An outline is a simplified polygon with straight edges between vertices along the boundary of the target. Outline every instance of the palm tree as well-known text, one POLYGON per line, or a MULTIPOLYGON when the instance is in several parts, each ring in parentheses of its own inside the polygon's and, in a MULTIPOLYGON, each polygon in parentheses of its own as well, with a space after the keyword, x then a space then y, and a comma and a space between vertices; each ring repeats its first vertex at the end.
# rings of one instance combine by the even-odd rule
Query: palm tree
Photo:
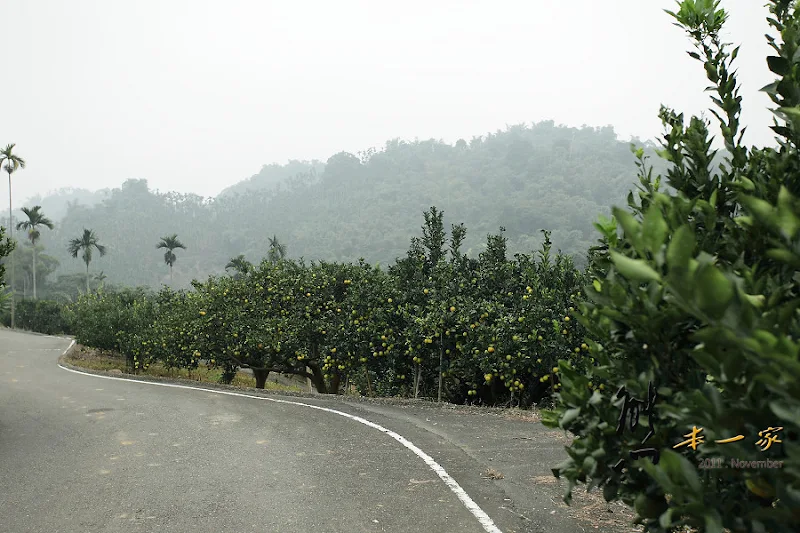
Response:
POLYGON ((284 258, 286 254, 286 245, 279 242, 276 236, 271 237, 273 238, 269 238, 269 242, 270 248, 268 254, 268 258, 270 262, 274 263, 284 258))
POLYGON ((160 241, 155 248, 160 249, 164 248, 167 250, 164 255, 164 262, 169 265, 170 273, 170 281, 172 284, 173 274, 173 266, 177 258, 174 253, 173 250, 180 248, 185 250, 187 248, 177 239, 177 234, 173 234, 173 235, 162 237, 160 241))
MULTIPOLYGON (((12 217, 12 184, 11 177, 12 173, 21 168, 25 169, 26 161, 12 152, 16 144, 8 144, 5 149, 0 150, 0 167, 3 167, 8 174, 9 192, 9 240, 12 240, 12 226, 13 222, 12 217)), ((11 328, 15 328, 15 305, 14 290, 15 270, 13 258, 13 248, 10 259, 11 263, 11 328)))
POLYGON ((246 260, 244 255, 240 254, 229 261, 225 268, 227 271, 232 269, 236 271, 235 277, 239 277, 248 273, 252 268, 252 264, 246 260))
POLYGON ((71 240, 68 246, 68 251, 73 258, 77 258, 78 253, 82 251, 82 258, 86 266, 86 291, 89 292, 89 266, 92 259, 93 248, 96 248, 100 256, 104 256, 106 252, 106 247, 100 244, 97 237, 93 231, 85 228, 82 236, 71 240))
POLYGON ((54 226, 53 222, 44 215, 41 211, 41 206, 36 205, 32 208, 23 207, 22 211, 28 218, 28 220, 18 223, 16 227, 17 231, 23 229, 28 231, 28 237, 33 248, 33 266, 32 270, 33 286, 33 300, 37 299, 36 272, 36 244, 40 237, 39 226, 43 226, 52 230, 54 226))

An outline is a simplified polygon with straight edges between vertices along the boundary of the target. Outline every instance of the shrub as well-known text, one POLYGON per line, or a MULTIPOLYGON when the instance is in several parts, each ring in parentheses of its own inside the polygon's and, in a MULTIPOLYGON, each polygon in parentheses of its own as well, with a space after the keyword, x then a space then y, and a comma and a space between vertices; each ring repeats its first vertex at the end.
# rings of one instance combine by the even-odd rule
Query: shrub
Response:
MULTIPOLYGON (((68 317, 63 305, 55 301, 39 300, 23 300, 16 303, 16 309, 15 324, 17 328, 51 335, 64 334, 69 334, 71 330, 68 317)), ((10 326, 10 315, 6 314, 2 317, 4 325, 10 326)))
POLYGON ((661 176, 653 177, 641 150, 637 150, 641 185, 637 195, 628 195, 629 210, 614 209, 614 219, 597 223, 603 237, 590 265, 591 282, 579 318, 595 342, 588 343, 598 364, 582 372, 566 361, 559 362, 562 389, 556 396, 558 406, 543 419, 547 425, 571 431, 577 438, 568 448, 569 459, 553 471, 569 480, 568 502, 576 482, 602 488, 607 501, 620 499, 633 507, 647 532, 670 532, 684 523, 707 532, 797 532, 800 528, 800 379, 798 306, 800 253, 800 159, 797 152, 800 130, 800 14, 789 1, 771 1, 772 24, 784 40, 770 42, 778 55, 767 60, 779 80, 765 89, 777 105, 779 147, 747 150, 740 144, 738 84, 730 66, 738 50, 730 51, 718 36, 727 16, 717 2, 684 0, 674 17, 693 39, 698 51, 689 54, 703 62, 720 110, 712 110, 720 125, 728 156, 720 169, 712 168, 713 151, 706 121, 693 117, 686 127, 683 116, 663 107, 660 116, 667 131, 660 156, 673 163, 665 179, 677 194, 659 191, 661 176), (635 429, 621 416, 626 392, 645 403, 652 399, 653 409, 635 429), (782 469, 701 468, 705 458, 751 461, 783 461, 782 469), (702 429, 700 447, 680 446, 696 428, 702 429), (659 455, 639 458, 631 452, 648 447, 659 455), (779 440, 769 442, 768 428, 779 440), (604 383, 606 392, 591 389, 604 383))

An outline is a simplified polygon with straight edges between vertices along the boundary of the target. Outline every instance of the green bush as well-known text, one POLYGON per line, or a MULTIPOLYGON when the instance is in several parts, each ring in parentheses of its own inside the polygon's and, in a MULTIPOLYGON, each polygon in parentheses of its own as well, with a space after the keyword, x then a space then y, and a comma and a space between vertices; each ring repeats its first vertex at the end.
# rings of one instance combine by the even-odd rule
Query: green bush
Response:
MULTIPOLYGON (((16 302, 15 317, 15 326, 20 329, 52 335, 63 334, 70 334, 71 330, 68 315, 63 305, 55 301, 41 300, 24 300, 16 302)), ((10 326, 10 313, 4 313, 2 319, 3 325, 10 326)))
POLYGON ((75 338, 78 343, 104 350, 115 350, 129 354, 130 350, 127 344, 128 339, 127 335, 142 333, 153 324, 153 315, 145 320, 141 320, 139 311, 143 301, 150 305, 149 293, 143 289, 105 290, 101 289, 96 292, 81 295, 77 301, 67 307, 70 313, 75 338))
POLYGON ((639 149, 640 189, 628 198, 629 210, 614 209, 614 220, 601 220, 602 244, 593 253, 590 276, 579 318, 595 342, 589 343, 598 366, 579 370, 565 360, 559 363, 562 388, 556 395, 558 406, 544 418, 547 425, 568 430, 577 437, 567 450, 570 458, 553 471, 569 480, 567 502, 576 483, 602 488, 606 500, 621 500, 634 507, 647 532, 671 532, 686 524, 705 532, 800 532, 800 368, 799 353, 800 257, 800 167, 800 15, 792 2, 772 0, 770 22, 784 41, 770 41, 778 55, 768 58, 769 68, 780 78, 765 89, 776 104, 778 148, 746 149, 740 142, 738 84, 730 65, 737 55, 719 40, 727 14, 714 2, 685 0, 673 15, 698 47, 690 55, 704 63, 718 109, 710 111, 719 121, 728 156, 721 168, 712 168, 713 155, 707 121, 694 118, 685 126, 683 116, 663 107, 660 116, 667 130, 660 155, 672 164, 665 179, 677 194, 660 192, 661 175, 654 178, 639 149), (656 394, 652 409, 632 431, 629 419, 621 419, 626 393, 647 404, 652 381, 656 394), (782 461, 782 468, 740 469, 730 461, 766 461, 782 461), (703 442, 696 449, 682 444, 696 427, 703 442), (630 455, 643 447, 658 450, 658 457, 630 455), (707 458, 722 459, 724 468, 703 468, 707 458), (605 384, 605 392, 589 389, 590 384, 605 384), (769 442, 769 429, 780 441, 769 442))

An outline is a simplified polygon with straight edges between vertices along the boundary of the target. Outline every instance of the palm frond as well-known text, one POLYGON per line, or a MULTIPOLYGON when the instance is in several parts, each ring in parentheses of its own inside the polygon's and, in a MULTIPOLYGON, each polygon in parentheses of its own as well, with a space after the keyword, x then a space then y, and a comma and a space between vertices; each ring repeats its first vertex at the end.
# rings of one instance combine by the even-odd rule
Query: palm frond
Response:
POLYGON ((162 237, 160 242, 156 246, 157 249, 165 248, 171 250, 180 248, 182 249, 186 249, 186 247, 178 238, 177 234, 173 234, 168 236, 162 237))

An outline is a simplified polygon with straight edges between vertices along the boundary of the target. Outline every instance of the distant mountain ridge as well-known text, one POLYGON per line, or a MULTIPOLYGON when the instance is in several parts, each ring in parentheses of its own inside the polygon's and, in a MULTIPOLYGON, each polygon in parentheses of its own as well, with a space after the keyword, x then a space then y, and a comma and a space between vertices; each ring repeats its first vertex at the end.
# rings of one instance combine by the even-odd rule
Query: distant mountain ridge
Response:
POLYGON ((325 167, 324 163, 318 160, 306 161, 290 160, 286 165, 282 165, 275 163, 262 166, 261 170, 256 174, 250 177, 222 190, 217 197, 223 197, 235 194, 245 194, 249 191, 259 191, 276 187, 283 183, 287 180, 299 174, 314 173, 322 173, 325 167))
POLYGON ((91 207, 101 202, 110 195, 110 189, 104 189, 93 191, 82 188, 66 187, 51 191, 43 195, 38 194, 28 198, 21 204, 15 207, 15 216, 19 216, 20 212, 18 212, 19 207, 39 205, 51 220, 60 220, 67 214, 68 208, 70 203, 91 207))
MULTIPOLYGON (((174 271, 175 285, 187 286, 192 279, 223 273, 229 258, 242 254, 256 262, 268 252, 268 239, 275 235, 288 246, 288 256, 309 260, 356 261, 360 258, 387 265, 406 254, 411 237, 419 235, 423 211, 434 205, 445 212, 445 224, 464 222, 468 232, 462 248, 472 256, 484 250, 487 233, 496 234, 503 226, 509 253, 529 253, 541 244, 541 229, 549 229, 555 248, 574 255, 579 264, 599 237, 592 223, 612 205, 625 205, 628 192, 635 187, 636 169, 629 142, 618 140, 613 128, 565 127, 549 122, 512 126, 501 131, 450 144, 435 140, 415 141, 390 140, 379 150, 335 154, 326 161, 291 161, 284 165, 265 165, 259 173, 228 188, 211 200, 194 194, 164 193, 151 190, 145 180, 128 180, 121 187, 87 196, 83 191, 62 193, 58 198, 73 198, 63 216, 43 210, 58 221, 55 231, 44 231, 40 243, 61 263, 56 274, 82 272, 83 264, 66 253, 66 243, 87 228, 94 229, 102 243, 109 246, 109 254, 93 259, 91 271, 104 271, 109 283, 157 287, 169 279, 168 270, 155 246, 161 237, 176 233, 188 249, 178 251, 174 271)), ((658 171, 666 168, 663 160, 652 158, 658 171)))

